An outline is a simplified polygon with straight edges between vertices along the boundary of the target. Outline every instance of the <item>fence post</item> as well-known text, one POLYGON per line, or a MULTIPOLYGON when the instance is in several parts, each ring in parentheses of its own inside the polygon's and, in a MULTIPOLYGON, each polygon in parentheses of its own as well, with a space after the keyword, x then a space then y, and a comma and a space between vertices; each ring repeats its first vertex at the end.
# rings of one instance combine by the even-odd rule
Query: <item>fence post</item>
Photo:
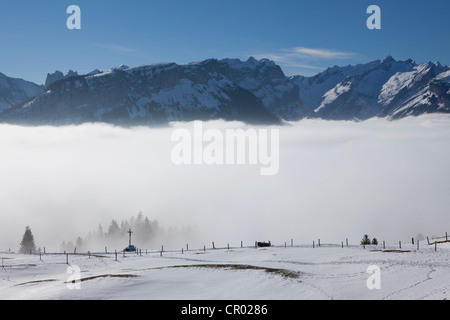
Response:
POLYGON ((399 241, 399 247, 401 250, 401 241, 399 241))
POLYGON ((348 248, 348 238, 346 238, 346 245, 348 248))
POLYGON ((291 239, 291 247, 293 247, 293 239, 291 239))
POLYGON ((315 243, 313 239, 313 248, 315 248, 315 243))
POLYGON ((427 239, 428 245, 430 245, 429 238, 428 236, 427 239))
POLYGON ((446 242, 448 242, 448 235, 446 231, 446 242))
POLYGON ((383 251, 385 248, 385 241, 383 239, 383 251))
POLYGON ((414 236, 412 239, 412 245, 414 245, 414 236))
POLYGON ((66 254, 66 264, 69 264, 68 259, 68 254, 66 254))
POLYGON ((213 241, 212 244, 212 248, 215 249, 215 245, 213 241))
POLYGON ((435 251, 437 251, 437 242, 435 241, 434 245, 435 243, 435 251))
POLYGON ((117 250, 115 250, 115 261, 117 261, 117 250))
POLYGON ((419 240, 417 240, 417 250, 419 250, 419 240))
POLYGON ((241 241, 241 248, 243 248, 243 241, 241 241))
POLYGON ((318 245, 320 248, 320 237, 318 240, 318 245))

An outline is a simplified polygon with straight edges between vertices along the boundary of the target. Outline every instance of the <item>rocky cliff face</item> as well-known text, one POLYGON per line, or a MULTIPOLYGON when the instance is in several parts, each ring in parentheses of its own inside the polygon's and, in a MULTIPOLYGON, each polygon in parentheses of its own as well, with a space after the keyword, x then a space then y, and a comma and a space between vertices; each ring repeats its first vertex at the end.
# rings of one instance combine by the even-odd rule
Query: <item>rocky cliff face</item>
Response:
POLYGON ((51 74, 47 74, 45 85, 46 89, 47 88, 52 84, 58 81, 72 77, 77 76, 78 76, 78 73, 71 70, 65 75, 60 71, 55 71, 55 72, 51 74))

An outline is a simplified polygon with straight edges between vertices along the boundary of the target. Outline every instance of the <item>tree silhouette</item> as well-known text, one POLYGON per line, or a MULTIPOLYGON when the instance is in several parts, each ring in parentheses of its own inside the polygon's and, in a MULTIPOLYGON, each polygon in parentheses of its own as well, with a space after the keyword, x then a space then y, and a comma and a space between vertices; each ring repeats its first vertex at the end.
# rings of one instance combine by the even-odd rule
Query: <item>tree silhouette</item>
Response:
MULTIPOLYGON (((186 238, 194 238, 197 236, 196 231, 189 227, 184 227, 180 230, 177 228, 171 228, 167 231, 159 225, 158 220, 151 220, 140 211, 137 216, 132 217, 127 220, 123 220, 119 223, 118 221, 113 219, 105 230, 100 223, 97 229, 89 232, 85 238, 77 237, 75 246, 78 252, 89 250, 93 248, 122 248, 128 244, 128 232, 131 228, 133 232, 133 242, 140 247, 144 247, 162 243, 160 241, 173 242, 186 241, 186 238)), ((62 250, 69 252, 74 251, 74 242, 65 240, 61 246, 62 250)))
POLYGON ((361 245, 370 245, 371 243, 371 241, 368 235, 366 235, 368 234, 364 235, 361 241, 361 245))
POLYGON ((29 253, 34 253, 36 252, 36 248, 33 235, 29 226, 27 226, 21 242, 20 245, 21 246, 19 252, 20 253, 24 254, 29 253))

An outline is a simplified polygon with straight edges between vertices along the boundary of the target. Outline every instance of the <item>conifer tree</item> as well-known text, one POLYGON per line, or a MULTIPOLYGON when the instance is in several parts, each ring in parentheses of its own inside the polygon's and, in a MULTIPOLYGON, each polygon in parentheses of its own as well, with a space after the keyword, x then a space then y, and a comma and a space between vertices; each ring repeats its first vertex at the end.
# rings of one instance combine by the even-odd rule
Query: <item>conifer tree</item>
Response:
POLYGON ((371 243, 371 241, 368 235, 366 235, 368 234, 364 235, 361 241, 361 245, 370 245, 371 243))
POLYGON ((19 253, 25 254, 30 253, 34 253, 36 252, 36 248, 34 240, 34 237, 28 225, 23 236, 22 241, 20 244, 21 247, 20 248, 19 253))

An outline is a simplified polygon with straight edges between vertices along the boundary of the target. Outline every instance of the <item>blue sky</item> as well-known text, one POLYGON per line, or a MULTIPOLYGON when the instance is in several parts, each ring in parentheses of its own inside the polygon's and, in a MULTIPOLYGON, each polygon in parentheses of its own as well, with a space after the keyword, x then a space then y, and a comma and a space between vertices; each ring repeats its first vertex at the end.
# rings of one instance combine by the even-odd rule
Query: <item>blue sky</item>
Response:
POLYGON ((450 64, 450 43, 449 39, 450 23, 450 0, 419 1, 415 0, 293 0, 289 1, 283 0, 132 0, 126 1, 108 0, 42 0, 38 1, 24 0, 8 1, 0 0, 0 72, 12 77, 19 77, 39 83, 43 83, 48 72, 60 70, 66 73, 70 68, 84 74, 98 68, 104 71, 121 64, 133 66, 157 62, 175 62, 181 64, 211 58, 235 58, 246 59, 250 56, 273 59, 280 64, 287 75, 299 74, 313 75, 330 66, 363 63, 382 58, 390 54, 397 60, 413 59, 418 62, 439 61, 443 64, 450 64), (374 4, 381 8, 382 30, 367 30, 367 7, 374 4), (74 4, 81 8, 81 30, 67 30, 67 7, 74 4))

